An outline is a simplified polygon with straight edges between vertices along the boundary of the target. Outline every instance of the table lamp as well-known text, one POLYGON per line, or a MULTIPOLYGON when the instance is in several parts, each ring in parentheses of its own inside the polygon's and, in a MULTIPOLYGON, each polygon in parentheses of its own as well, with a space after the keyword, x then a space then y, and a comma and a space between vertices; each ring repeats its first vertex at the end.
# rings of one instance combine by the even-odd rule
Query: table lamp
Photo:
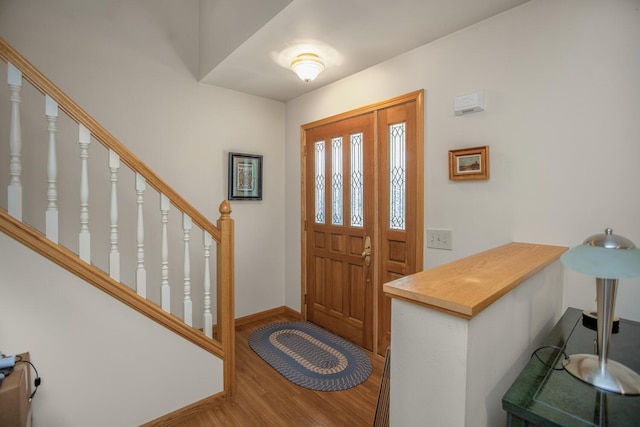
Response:
POLYGON ((573 376, 602 390, 625 395, 640 395, 640 375, 622 364, 608 359, 609 343, 612 331, 617 284, 620 279, 640 276, 640 250, 627 238, 613 234, 612 228, 606 228, 605 233, 592 236, 579 245, 562 254, 561 260, 564 265, 571 269, 584 274, 596 277, 597 305, 597 355, 587 354, 578 354, 570 355, 568 360, 564 362, 564 368, 573 376))

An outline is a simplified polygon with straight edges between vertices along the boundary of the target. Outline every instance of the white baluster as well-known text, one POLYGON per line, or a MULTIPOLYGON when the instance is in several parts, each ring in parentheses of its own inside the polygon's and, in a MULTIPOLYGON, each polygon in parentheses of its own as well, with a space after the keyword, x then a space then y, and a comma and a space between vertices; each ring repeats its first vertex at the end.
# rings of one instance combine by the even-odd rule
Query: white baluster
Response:
POLYGON ((136 286, 136 290, 139 295, 146 298, 146 270, 144 266, 144 232, 143 209, 144 192, 146 187, 146 181, 144 177, 138 173, 136 173, 136 180, 135 184, 137 209, 137 247, 136 286))
POLYGON ((80 221, 79 244, 79 257, 87 263, 91 262, 90 242, 89 221, 89 194, 88 171, 88 147, 91 141, 91 135, 88 129, 80 123, 79 128, 79 138, 81 165, 80 200, 80 221))
POLYGON ((48 203, 45 218, 45 231, 46 237, 54 243, 58 243, 58 218, 57 195, 57 164, 56 141, 56 136, 57 128, 56 124, 58 116, 58 103, 46 94, 45 99, 45 112, 48 123, 48 151, 47 170, 48 182, 47 195, 48 203))
POLYGON ((168 277, 169 277, 168 270, 168 237, 167 232, 168 214, 170 207, 170 202, 167 196, 160 194, 161 208, 162 235, 161 250, 161 306, 163 310, 170 313, 170 289, 168 277))
POLYGON ((8 186, 8 213, 18 220, 22 220, 22 194, 21 171, 22 171, 21 158, 22 141, 21 134, 20 105, 21 101, 22 73, 12 64, 8 62, 8 83, 10 90, 11 118, 10 119, 10 138, 9 142, 10 148, 10 182, 8 186))
POLYGON ((189 249, 190 233, 192 226, 192 219, 187 215, 183 213, 184 253, 184 300, 183 304, 184 308, 184 322, 191 327, 193 322, 192 317, 191 283, 190 274, 190 258, 189 249))
POLYGON ((204 255, 205 261, 204 265, 205 269, 204 274, 204 304, 203 329, 206 336, 212 339, 213 325, 211 309, 211 294, 210 287, 211 289, 210 268, 210 250, 213 243, 212 235, 205 231, 204 232, 203 242, 204 246, 204 255))
POLYGON ((120 158, 111 148, 109 151, 109 160, 111 191, 110 216, 110 242, 109 265, 109 271, 110 277, 119 282, 120 280, 120 255, 118 245, 118 210, 117 193, 118 173, 120 165, 120 158))

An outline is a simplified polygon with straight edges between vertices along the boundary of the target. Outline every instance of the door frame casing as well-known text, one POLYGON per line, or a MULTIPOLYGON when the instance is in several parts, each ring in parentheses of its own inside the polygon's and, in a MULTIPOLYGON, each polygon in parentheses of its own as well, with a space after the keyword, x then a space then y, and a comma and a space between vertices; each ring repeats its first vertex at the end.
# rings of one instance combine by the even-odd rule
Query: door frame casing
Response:
MULTIPOLYGON (((307 305, 306 301, 307 287, 307 233, 306 226, 307 210, 314 208, 306 206, 306 181, 307 168, 306 153, 306 132, 311 129, 368 113, 374 113, 374 150, 378 150, 378 140, 377 111, 410 102, 416 102, 416 130, 415 153, 417 157, 416 168, 415 198, 416 202, 416 235, 415 258, 416 272, 422 270, 423 266, 424 203, 424 90, 418 90, 410 93, 371 104, 352 110, 302 125, 300 129, 301 192, 301 311, 303 318, 307 319, 307 305)), ((374 311, 373 315, 374 341, 373 354, 378 353, 378 313, 380 289, 382 288, 380 268, 380 251, 374 251, 374 262, 377 267, 371 273, 375 288, 373 292, 374 311)), ((372 236, 374 247, 379 247, 381 239, 379 227, 376 225, 372 236)), ((376 177, 379 172, 377 163, 373 167, 376 177)), ((375 211, 375 223, 378 224, 379 218, 375 211)), ((374 191, 379 191, 377 179, 375 185, 374 191)))

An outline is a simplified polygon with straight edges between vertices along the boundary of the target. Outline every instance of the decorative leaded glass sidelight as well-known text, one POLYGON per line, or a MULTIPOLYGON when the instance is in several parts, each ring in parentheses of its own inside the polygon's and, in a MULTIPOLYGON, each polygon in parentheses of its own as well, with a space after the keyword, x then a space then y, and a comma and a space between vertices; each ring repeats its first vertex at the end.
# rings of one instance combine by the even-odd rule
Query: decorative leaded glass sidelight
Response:
POLYGON ((334 137, 331 142, 332 174, 331 178, 332 200, 332 225, 343 225, 343 180, 342 149, 342 137, 334 137))
POLYGON ((321 224, 325 224, 325 145, 325 141, 317 141, 315 144, 315 174, 315 222, 321 224))
POLYGON ((351 181, 351 226, 359 227, 363 227, 364 180, 363 165, 363 135, 361 131, 360 133, 350 135, 351 181))
POLYGON ((405 122, 389 125, 389 179, 390 203, 389 228, 397 230, 404 230, 406 222, 406 201, 405 197, 406 189, 406 143, 405 122))

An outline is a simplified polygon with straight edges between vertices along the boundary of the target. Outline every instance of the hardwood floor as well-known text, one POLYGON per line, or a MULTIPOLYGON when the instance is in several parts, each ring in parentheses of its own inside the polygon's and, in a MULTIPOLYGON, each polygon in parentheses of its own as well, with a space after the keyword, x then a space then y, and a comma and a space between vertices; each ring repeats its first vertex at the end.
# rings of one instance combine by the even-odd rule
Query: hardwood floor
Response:
POLYGON ((248 338, 251 332, 261 326, 276 321, 288 321, 293 320, 284 315, 280 315, 236 327, 236 343, 237 395, 234 402, 225 401, 213 407, 181 417, 170 425, 191 427, 242 426, 293 426, 297 427, 314 426, 372 426, 374 418, 384 359, 367 351, 373 366, 373 373, 365 382, 353 388, 337 392, 322 392, 309 390, 291 383, 254 353, 248 345, 248 338))

